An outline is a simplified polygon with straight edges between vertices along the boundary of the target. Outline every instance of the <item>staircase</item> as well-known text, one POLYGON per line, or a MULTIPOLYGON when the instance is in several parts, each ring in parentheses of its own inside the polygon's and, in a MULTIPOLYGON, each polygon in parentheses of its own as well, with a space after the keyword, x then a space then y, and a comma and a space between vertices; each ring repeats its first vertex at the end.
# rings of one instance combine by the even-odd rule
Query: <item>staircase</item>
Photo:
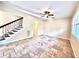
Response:
POLYGON ((1 32, 0 37, 0 41, 5 40, 6 40, 7 37, 11 37, 10 36, 15 34, 15 32, 17 32, 22 29, 20 28, 23 28, 23 24, 22 26, 23 22, 23 17, 19 17, 19 18, 15 20, 1 26, 0 27, 0 34, 1 32))

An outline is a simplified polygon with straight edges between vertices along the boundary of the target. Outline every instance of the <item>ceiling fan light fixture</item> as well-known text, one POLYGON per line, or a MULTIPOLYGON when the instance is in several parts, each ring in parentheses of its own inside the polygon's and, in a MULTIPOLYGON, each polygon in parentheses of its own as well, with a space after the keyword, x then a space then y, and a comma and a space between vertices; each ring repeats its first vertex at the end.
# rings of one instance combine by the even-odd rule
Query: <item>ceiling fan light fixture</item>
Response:
POLYGON ((44 17, 49 18, 51 15, 51 17, 55 15, 49 11, 44 11, 41 17, 44 17))

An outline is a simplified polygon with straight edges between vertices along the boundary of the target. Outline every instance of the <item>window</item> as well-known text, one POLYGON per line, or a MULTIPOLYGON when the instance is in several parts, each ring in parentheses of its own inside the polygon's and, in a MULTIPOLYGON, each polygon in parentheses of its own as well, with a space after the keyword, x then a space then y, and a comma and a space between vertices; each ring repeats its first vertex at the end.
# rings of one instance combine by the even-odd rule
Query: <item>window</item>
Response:
POLYGON ((72 25, 72 33, 78 40, 79 38, 79 11, 77 11, 77 12, 73 18, 72 25))

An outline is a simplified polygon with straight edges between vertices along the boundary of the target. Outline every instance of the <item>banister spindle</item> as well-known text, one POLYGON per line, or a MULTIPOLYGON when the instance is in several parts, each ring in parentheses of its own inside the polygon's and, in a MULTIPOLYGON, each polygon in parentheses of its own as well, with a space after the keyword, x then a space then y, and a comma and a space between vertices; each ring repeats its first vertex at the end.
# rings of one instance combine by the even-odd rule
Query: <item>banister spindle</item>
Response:
POLYGON ((19 20, 17 21, 16 22, 16 30, 20 30, 19 27, 19 23, 18 25, 19 20))
POLYGON ((0 28, 0 41, 3 40, 5 40, 4 31, 4 27, 2 28, 0 28))
POLYGON ((13 22, 13 32, 17 32, 16 28, 15 30, 16 27, 15 22, 13 22))
POLYGON ((20 19, 17 24, 18 24, 18 28, 20 28, 20 19))
POLYGON ((9 34, 14 34, 12 31, 12 24, 13 23, 9 24, 9 34))
POLYGON ((20 18, 8 23, 1 26, 0 27, 0 41, 3 40, 5 40, 8 36, 9 38, 11 34, 13 34, 22 28, 23 28, 23 17, 20 18))
POLYGON ((23 19, 21 19, 21 25, 23 29, 23 19))
POLYGON ((22 18, 20 21, 20 28, 23 28, 22 24, 23 24, 22 18))
POLYGON ((5 31, 5 37, 10 37, 9 34, 9 25, 8 25, 4 27, 5 31))
POLYGON ((20 30, 20 26, 19 21, 21 20, 17 21, 18 26, 18 30, 20 30))
POLYGON ((5 34, 4 36, 5 32, 5 28, 3 26, 3 40, 5 40, 5 34))
POLYGON ((13 23, 16 23, 14 25, 16 30, 17 28, 17 21, 13 23))

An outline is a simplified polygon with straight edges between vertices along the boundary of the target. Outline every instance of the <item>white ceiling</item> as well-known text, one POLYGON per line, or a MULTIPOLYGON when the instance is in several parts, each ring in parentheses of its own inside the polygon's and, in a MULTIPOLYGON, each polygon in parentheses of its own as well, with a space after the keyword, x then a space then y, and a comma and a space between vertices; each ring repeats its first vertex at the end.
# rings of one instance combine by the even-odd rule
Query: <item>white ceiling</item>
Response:
POLYGON ((74 1, 75 2, 71 1, 9 1, 10 3, 20 7, 21 8, 22 8, 29 11, 39 14, 39 13, 43 12, 43 11, 48 9, 53 11, 55 16, 55 17, 59 18, 68 17, 72 17, 75 10, 78 2, 74 1))

